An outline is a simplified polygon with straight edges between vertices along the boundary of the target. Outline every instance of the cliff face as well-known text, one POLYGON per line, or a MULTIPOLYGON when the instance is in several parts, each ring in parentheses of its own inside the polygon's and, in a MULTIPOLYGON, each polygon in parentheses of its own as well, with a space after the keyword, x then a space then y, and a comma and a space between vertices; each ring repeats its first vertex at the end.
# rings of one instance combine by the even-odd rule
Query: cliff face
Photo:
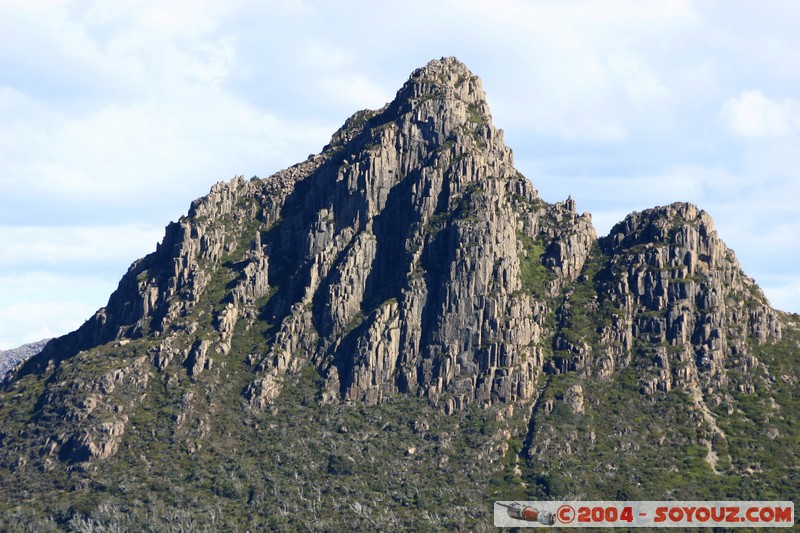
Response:
MULTIPOLYGON (((362 111, 351 117, 320 154, 267 180, 235 180, 215 185, 209 195, 193 204, 188 217, 170 226, 158 251, 133 265, 108 303, 73 336, 48 352, 57 361, 65 344, 80 350, 111 341, 147 337, 160 340, 151 351, 151 362, 158 371, 179 359, 194 377, 230 351, 233 334, 240 320, 246 329, 259 320, 270 322, 272 341, 266 353, 252 355, 258 376, 243 393, 252 407, 262 409, 279 393, 282 377, 310 364, 318 368, 325 379, 325 400, 360 400, 372 405, 397 392, 421 393, 449 411, 473 403, 511 402, 530 398, 543 361, 544 319, 553 310, 551 297, 577 277, 596 237, 588 215, 578 216, 573 201, 550 205, 542 201, 531 184, 514 169, 512 153, 503 143, 501 131, 494 128, 480 80, 454 59, 443 59, 415 72, 391 104, 376 112, 362 111), (220 292, 204 305, 210 286, 220 292)), ((44 355, 36 363, 40 368, 48 359, 44 355)))
MULTIPOLYGON (((510 465, 518 472, 522 458, 577 449, 589 457, 595 429, 563 433, 550 415, 562 401, 572 416, 601 415, 609 404, 607 391, 590 392, 622 380, 641 402, 656 405, 677 389, 691 398, 688 408, 710 427, 708 436, 694 438, 712 456, 730 451, 711 444, 715 435, 724 440, 715 409, 737 410, 736 394, 755 394, 778 378, 761 355, 763 346, 790 346, 782 328, 796 331, 789 318, 775 311, 718 237, 707 214, 685 203, 633 213, 598 241, 589 214, 578 215, 573 199, 549 205, 513 166, 513 156, 492 120, 480 80, 454 58, 443 58, 416 71, 385 108, 353 114, 320 154, 268 178, 217 183, 179 222, 170 224, 157 251, 133 264, 106 305, 75 332, 56 340, 5 380, 1 413, 13 428, 0 435, 2 463, 14 471, 68 469, 90 479, 110 468, 118 451, 164 440, 190 456, 213 444, 230 422, 219 419, 223 412, 253 428, 277 424, 298 384, 313 375, 314 404, 347 410, 349 404, 375 406, 423 398, 426 412, 458 418, 483 410, 505 425, 486 433, 484 460, 516 456, 510 465)), ((334 472, 350 464, 336 456, 334 472)), ((428 434, 416 420, 414 435, 428 434)))
POLYGON ((554 347, 561 354, 551 367, 558 371, 582 371, 602 379, 629 365, 635 347, 654 350, 654 377, 642 386, 646 395, 658 390, 668 392, 675 384, 704 388, 729 384, 723 368, 726 362, 744 360, 751 356, 748 341, 761 345, 781 339, 781 321, 753 280, 744 274, 734 254, 718 237, 708 214, 689 204, 674 204, 631 214, 612 229, 610 235, 601 239, 590 268, 573 288, 568 288, 560 322, 562 331, 556 337, 554 347), (588 319, 593 321, 591 335, 575 335, 575 329, 588 319), (572 300, 575 293, 580 298, 590 294, 591 299, 577 307, 572 300), (679 364, 682 370, 675 375, 670 369, 679 364), (582 338, 583 346, 571 341, 582 338))

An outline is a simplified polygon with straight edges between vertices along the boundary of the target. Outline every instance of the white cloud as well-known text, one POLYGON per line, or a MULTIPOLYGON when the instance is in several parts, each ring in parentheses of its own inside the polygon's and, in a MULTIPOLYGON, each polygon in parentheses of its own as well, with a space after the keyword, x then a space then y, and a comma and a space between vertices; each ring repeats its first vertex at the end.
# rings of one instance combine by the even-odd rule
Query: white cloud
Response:
POLYGON ((795 126, 800 124, 800 107, 796 102, 788 101, 781 103, 776 102, 764 96, 761 91, 755 90, 744 91, 737 97, 729 99, 723 106, 720 112, 720 120, 735 134, 744 137, 779 137, 791 134, 795 126))
MULTIPOLYGON (((578 208, 593 210, 595 205, 606 206, 597 212, 599 217, 608 223, 608 217, 614 214, 624 215, 634 210, 638 211, 658 205, 665 205, 675 202, 694 202, 702 207, 710 202, 722 202, 740 199, 742 187, 748 184, 748 180, 732 174, 723 168, 694 165, 679 165, 661 170, 660 174, 627 176, 617 175, 582 175, 574 176, 552 175, 541 175, 534 178, 534 182, 541 184, 542 190, 556 190, 552 197, 547 193, 546 200, 553 201, 571 194, 578 202, 578 208), (619 210, 624 205, 628 211, 619 210)), ((610 228, 610 224, 597 222, 598 231, 610 228)), ((623 219, 618 217, 615 222, 623 219)))
POLYGON ((66 334, 80 327, 86 319, 90 317, 96 309, 92 309, 90 305, 79 301, 53 301, 36 303, 24 302, 6 307, 0 307, 0 350, 10 349, 29 343, 66 334))
MULTIPOLYGON (((6 7, 5 30, 0 61, 7 66, 5 75, 0 74, 0 126, 2 181, 6 201, 18 205, 23 197, 48 202, 158 204, 168 198, 183 210, 194 195, 204 193, 210 183, 239 174, 269 174, 319 149, 327 141, 335 126, 297 119, 281 120, 271 111, 258 108, 222 87, 237 72, 239 60, 231 28, 219 29, 236 10, 236 4, 212 4, 187 0, 179 3, 117 3, 88 6, 60 4, 45 11, 41 6, 6 7), (55 99, 41 90, 57 93, 70 86, 78 98, 55 99), (10 52, 25 47, 25 54, 10 52)), ((348 107, 357 98, 375 94, 367 79, 356 92, 343 89, 345 74, 330 72, 329 93, 347 97, 348 107)), ((276 12, 288 9, 274 5, 276 12)))
POLYGON ((163 235, 163 230, 126 225, 101 227, 79 226, 26 227, 0 226, 0 345, 0 349, 10 348, 45 338, 64 334, 77 328, 98 309, 105 305, 120 278, 134 260, 155 250, 156 244, 163 235))
POLYGON ((46 265, 53 267, 64 268, 71 265, 81 265, 86 267, 99 263, 118 263, 120 258, 128 257, 128 263, 155 250, 157 244, 163 236, 165 230, 131 225, 116 226, 0 226, 0 249, 4 250, 0 258, 0 268, 13 269, 22 266, 41 268, 46 265))
POLYGON ((649 106, 661 104, 670 96, 670 91, 664 84, 643 57, 634 53, 629 49, 623 48, 609 55, 608 66, 616 83, 622 86, 628 101, 633 106, 640 109, 649 106))
POLYGON ((763 279, 756 279, 760 284, 771 304, 776 308, 782 310, 790 310, 794 312, 800 312, 797 307, 797 302, 800 301, 800 276, 786 277, 778 278, 765 276, 763 279))
MULTIPOLYGON (((173 211, 183 210, 194 197, 207 191, 211 183, 240 174, 268 175, 318 150, 327 142, 336 127, 302 121, 284 121, 255 109, 239 98, 187 85, 179 94, 166 94, 156 101, 142 101, 104 106, 79 116, 65 117, 55 110, 45 111, 13 90, 0 94, 0 106, 9 108, 16 104, 38 109, 30 115, 39 117, 35 126, 24 119, 26 112, 18 111, 6 119, 7 126, 0 135, 8 149, 0 153, 0 162, 4 169, 1 177, 6 201, 18 203, 18 197, 34 197, 40 202, 73 202, 77 204, 158 205, 170 199, 173 211)), ((369 94, 369 85, 362 90, 349 93, 351 101, 369 94)), ((336 88, 343 96, 346 92, 340 79, 336 88)))
POLYGON ((17 275, 0 275, 0 339, 0 349, 7 349, 46 338, 65 334, 77 328, 98 309, 105 305, 112 290, 116 287, 116 283, 111 283, 106 279, 38 271, 32 271, 17 275))
POLYGON ((300 55, 306 66, 313 68, 322 69, 328 71, 336 71, 343 68, 350 68, 355 60, 354 55, 349 51, 343 48, 326 43, 313 41, 300 46, 300 55))
POLYGON ((472 15, 475 24, 486 28, 497 27, 491 35, 503 34, 502 45, 486 42, 486 47, 494 51, 497 67, 493 69, 503 82, 499 95, 504 99, 496 116, 519 128, 526 128, 549 138, 557 137, 565 140, 616 143, 626 141, 642 127, 666 120, 669 116, 666 104, 672 92, 658 55, 652 53, 654 40, 680 40, 683 33, 697 26, 698 20, 691 4, 683 1, 661 2, 655 6, 632 1, 611 2, 529 2, 509 0, 489 3, 480 1, 458 2, 456 10, 472 15))
MULTIPOLYGON (((612 227, 619 222, 621 222, 629 213, 629 211, 608 211, 605 210, 601 211, 590 211, 592 216, 592 222, 599 238, 609 234, 612 227)), ((577 208, 579 212, 586 210, 586 205, 577 204, 577 208)))
POLYGON ((383 106, 394 94, 375 84, 369 79, 356 74, 341 74, 323 77, 320 81, 320 85, 324 88, 326 93, 334 104, 347 106, 354 111, 366 108, 377 109, 383 106))

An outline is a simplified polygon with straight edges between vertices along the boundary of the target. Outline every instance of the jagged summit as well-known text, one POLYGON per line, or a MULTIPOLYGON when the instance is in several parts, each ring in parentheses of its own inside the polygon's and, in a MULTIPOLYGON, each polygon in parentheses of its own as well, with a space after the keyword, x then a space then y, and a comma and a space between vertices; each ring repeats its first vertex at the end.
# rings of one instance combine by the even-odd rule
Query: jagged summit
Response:
POLYGON ((709 214, 695 205, 685 202, 677 202, 666 206, 660 206, 629 214, 625 219, 614 226, 605 239, 610 250, 618 250, 622 247, 631 247, 641 243, 650 243, 666 242, 675 228, 686 225, 697 228, 704 238, 715 232, 712 218, 709 214))
MULTIPOLYGON (((493 124, 480 80, 454 58, 443 58, 415 71, 389 105, 350 116, 321 153, 265 179, 236 177, 192 203, 188 215, 169 225, 157 250, 132 265, 107 303, 77 331, 49 343, 42 352, 11 373, 0 388, 0 464, 10 475, 0 477, 4 497, 17 498, 14 486, 64 486, 69 494, 37 495, 40 509, 70 517, 65 505, 102 512, 101 502, 118 502, 127 509, 166 497, 174 507, 194 506, 207 519, 223 507, 232 519, 222 529, 244 529, 237 517, 249 516, 248 529, 287 529, 286 506, 308 496, 327 517, 362 508, 338 498, 373 489, 409 529, 420 529, 419 500, 443 502, 448 529, 472 529, 490 495, 488 485, 512 488, 521 500, 583 492, 612 499, 622 485, 643 499, 687 495, 700 478, 710 500, 730 493, 726 480, 751 472, 755 455, 769 465, 772 444, 796 451, 797 394, 796 328, 772 308, 717 235, 707 214, 687 203, 634 212, 599 240, 588 214, 578 214, 573 198, 549 205, 514 167, 512 153, 493 124), (688 480, 639 467, 640 456, 671 473, 685 467, 689 454, 698 470, 688 480), (331 494, 292 493, 298 482, 332 487, 331 494), (769 427, 769 444, 752 441, 744 427, 769 427), (475 487, 469 504, 453 488, 475 487), (436 494, 412 495, 426 484, 437 487, 436 494), (182 480, 171 490, 160 490, 164 479, 182 480), (662 446, 679 455, 663 458, 662 446)), ((360 515, 349 522, 326 524, 332 530, 369 523, 360 515)), ((778 484, 765 473, 753 483, 778 484)), ((387 520, 378 529, 398 528, 387 520)))
MULTIPOLYGON (((449 57, 431 61, 424 67, 413 72, 409 79, 398 92, 394 100, 379 110, 363 110, 356 113, 346 121, 343 127, 333 135, 330 144, 324 148, 323 155, 333 150, 361 148, 380 142, 387 130, 399 129, 412 145, 424 143, 429 151, 451 152, 454 147, 461 149, 454 157, 462 157, 466 150, 497 152, 497 158, 513 167, 513 156, 511 150, 504 145, 502 130, 494 129, 488 104, 479 78, 473 74, 457 58, 449 57)), ((415 150, 414 146, 399 146, 400 151, 415 150)))
MULTIPOLYGON (((453 87, 460 87, 467 79, 474 79, 479 81, 477 76, 472 73, 466 65, 457 58, 453 56, 449 56, 438 59, 433 59, 424 66, 414 70, 409 77, 408 82, 397 92, 401 93, 406 89, 409 84, 418 83, 425 83, 435 79, 441 85, 453 87)), ((485 93, 483 97, 485 100, 485 93)))
POLYGON ((419 100, 434 99, 450 102, 457 100, 463 102, 472 108, 476 114, 485 119, 491 118, 480 78, 472 73, 464 64, 454 57, 445 57, 438 60, 432 60, 426 66, 414 71, 402 88, 398 91, 396 101, 403 102, 419 100))

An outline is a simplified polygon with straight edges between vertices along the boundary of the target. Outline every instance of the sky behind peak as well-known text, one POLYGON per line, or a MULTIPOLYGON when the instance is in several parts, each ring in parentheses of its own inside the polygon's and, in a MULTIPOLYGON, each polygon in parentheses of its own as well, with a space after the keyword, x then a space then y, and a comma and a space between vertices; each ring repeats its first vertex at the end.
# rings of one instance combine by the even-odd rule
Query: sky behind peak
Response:
POLYGON ((103 305, 130 262, 154 250, 166 224, 185 213, 192 199, 206 194, 213 183, 239 175, 264 177, 320 151, 347 117, 359 109, 380 107, 392 98, 411 72, 434 58, 455 55, 482 79, 496 126, 503 128, 517 165, 550 203, 573 195, 580 210, 589 210, 601 235, 629 212, 678 201, 691 201, 711 213, 719 233, 778 309, 800 312, 800 66, 793 58, 800 46, 797 2, 639 1, 408 0, 389 4, 363 1, 173 2, 2 1, 0 8, 0 349, 69 332, 103 305))

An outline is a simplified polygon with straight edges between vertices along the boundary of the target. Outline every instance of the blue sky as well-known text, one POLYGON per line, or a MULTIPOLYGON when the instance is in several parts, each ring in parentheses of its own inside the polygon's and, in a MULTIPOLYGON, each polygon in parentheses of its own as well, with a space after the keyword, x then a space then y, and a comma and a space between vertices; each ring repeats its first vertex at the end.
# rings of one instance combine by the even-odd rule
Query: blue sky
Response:
POLYGON ((798 62, 800 6, 797 2, 580 0, 409 1, 388 3, 369 1, 148 1, 82 2, 1 0, 0 5, 0 349, 71 331, 102 306, 131 262, 154 249, 167 223, 185 213, 191 200, 207 193, 212 184, 239 174, 265 176, 318 152, 344 120, 358 109, 379 107, 392 98, 411 71, 433 58, 455 55, 482 78, 496 126, 502 128, 520 169, 550 203, 573 195, 580 211, 590 210, 600 235, 629 212, 676 201, 692 201, 713 215, 718 232, 778 309, 800 312, 800 66, 798 62))

